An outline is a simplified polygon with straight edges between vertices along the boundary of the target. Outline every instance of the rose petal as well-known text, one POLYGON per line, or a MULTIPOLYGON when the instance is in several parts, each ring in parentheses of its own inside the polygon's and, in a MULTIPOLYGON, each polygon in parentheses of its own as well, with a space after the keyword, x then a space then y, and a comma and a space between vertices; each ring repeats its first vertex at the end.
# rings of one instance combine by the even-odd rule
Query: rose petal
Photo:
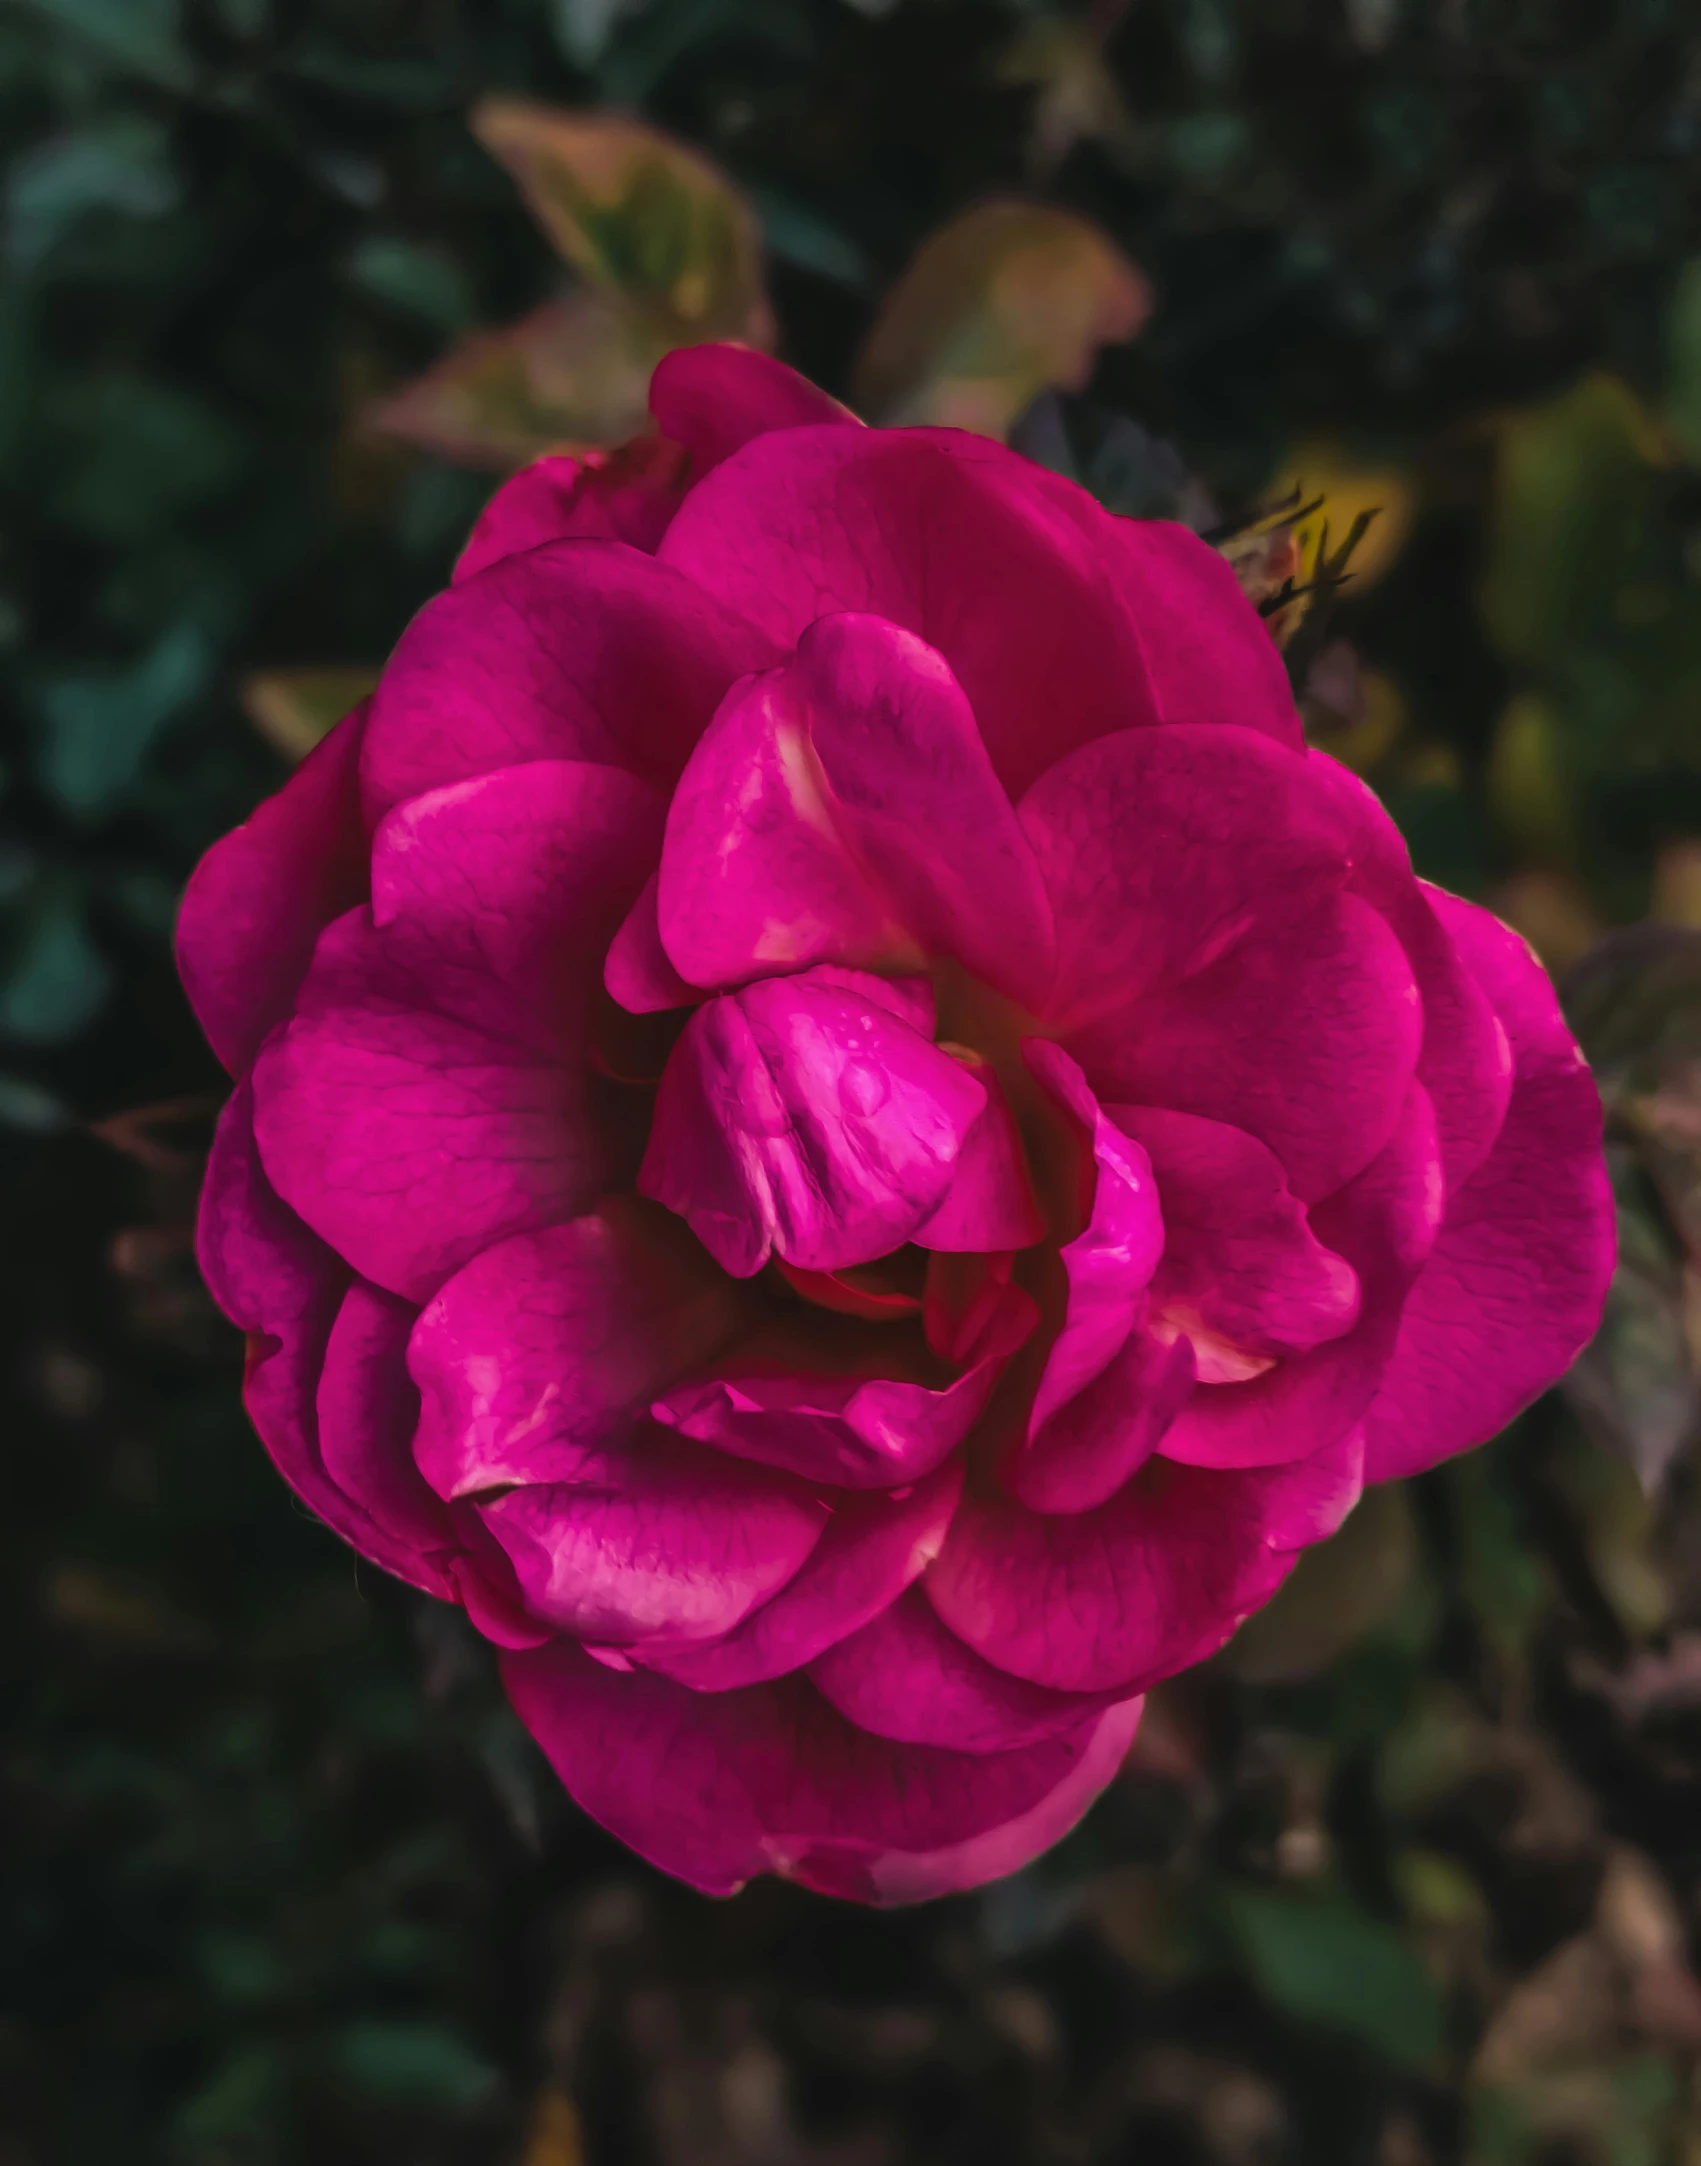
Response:
POLYGON ((407 1347, 416 1312, 413 1306, 357 1279, 344 1297, 329 1335, 316 1397, 321 1462, 330 1478, 376 1522, 426 1553, 453 1547, 451 1523, 442 1503, 422 1478, 411 1451, 419 1413, 419 1399, 407 1369, 407 1347))
POLYGON ((640 438, 613 451, 543 456, 503 483, 486 504, 453 571, 454 585, 508 557, 566 538, 618 541, 653 553, 688 486, 687 459, 681 447, 660 437, 640 438))
POLYGON ((364 900, 368 891, 368 838, 360 816, 356 775, 368 710, 364 701, 311 751, 277 794, 263 802, 245 823, 213 845, 196 867, 184 895, 175 936, 178 967, 195 1014, 219 1059, 234 1076, 247 1070, 267 1033, 286 1017, 323 927, 364 900))
POLYGON ((667 1064, 639 1180, 640 1190, 680 1214, 724 1269, 742 1278, 754 1274, 773 1252, 806 1269, 829 1271, 870 1261, 902 1245, 941 1202, 966 1133, 987 1102, 982 1084, 898 1019, 870 992, 811 974, 763 982, 709 1003, 693 1015, 667 1064))
POLYGON ((532 760, 587 760, 621 768, 668 790, 733 679, 776 659, 771 643, 677 573, 623 544, 567 540, 503 559, 426 604, 405 631, 374 694, 361 760, 361 794, 373 824, 391 806, 430 790, 532 760))
POLYGON ((965 1136, 944 1201, 911 1237, 917 1246, 935 1252, 973 1254, 1017 1252, 1041 1240, 1047 1223, 1036 1199, 1026 1163, 1020 1131, 990 1062, 960 1053, 958 1057, 986 1090, 988 1102, 965 1136))
POLYGON ((644 1665, 696 1690, 719 1692, 769 1680, 801 1667, 898 1598, 938 1555, 962 1486, 962 1465, 952 1460, 900 1493, 854 1494, 840 1499, 818 1544, 788 1584, 721 1640, 685 1648, 643 1649, 644 1665))
POLYGON ((201 1196, 197 1252, 207 1284, 225 1315, 250 1336, 244 1394, 249 1416, 280 1473, 307 1505, 335 1532, 384 1569, 433 1594, 451 1593, 443 1558, 419 1546, 416 1525, 381 1522, 328 1473, 321 1454, 316 1396, 329 1339, 350 1282, 347 1269, 279 1198, 264 1173, 254 1142, 251 1085, 240 1083, 220 1118, 201 1196))
POLYGON ((1431 890, 1435 911, 1494 1005, 1514 1050, 1515 1080, 1505 1123, 1491 1152, 1451 1201, 1437 1241, 1405 1304, 1396 1344, 1367 1423, 1367 1476, 1379 1481, 1418 1471, 1492 1436, 1560 1375, 1596 1329, 1614 1264, 1614 1210, 1602 1152, 1599 1095, 1539 964, 1519 937, 1478 907, 1431 890))
POLYGON ((425 1477, 444 1498, 513 1483, 607 1482, 625 1438, 659 1389, 715 1354, 746 1321, 740 1292, 716 1269, 680 1223, 659 1210, 614 1198, 596 1213, 499 1242, 457 1271, 418 1318, 407 1358, 423 1399, 415 1456, 425 1477))
POLYGON ((981 1754, 1016 1750, 1068 1732, 1104 1707, 1100 1696, 1056 1693, 1013 1677, 982 1660, 945 1628, 920 1589, 913 1589, 810 1663, 809 1678, 836 1709, 860 1728, 897 1741, 981 1754))
POLYGON ((1165 1342, 1138 1326, 1099 1374, 1025 1438, 1000 1469, 1000 1481, 1012 1497, 1032 1511, 1070 1513, 1090 1510, 1116 1494, 1158 1448, 1194 1391, 1195 1369, 1191 1343, 1184 1337, 1165 1342))
POLYGON ((649 407, 663 436, 690 448, 698 473, 705 472, 760 435, 777 430, 825 424, 861 428, 858 417, 783 363, 752 349, 722 342, 677 349, 663 358, 651 376, 649 407))
POLYGON ((1021 1839, 986 1845, 965 1864, 958 1847, 1018 1823, 1035 1848, 1062 1830, 1042 1808, 1064 1787, 1072 1817, 1113 1772, 1132 1729, 1132 1716, 1106 1717, 1070 1736, 1010 1754, 969 1755, 883 1742, 845 1722, 803 1678, 790 1677, 737 1692, 698 1694, 646 1671, 616 1673, 595 1662, 569 1641, 504 1658, 503 1678, 519 1712, 579 1805, 650 1861, 710 1893, 729 1894, 758 1872, 778 1872, 824 1891, 882 1900, 916 1900, 973 1870, 1008 1871, 1032 1854, 1021 1839), (940 1851, 954 1853, 949 1868, 936 1861, 940 1851))
POLYGON ((644 875, 660 812, 646 788, 617 770, 547 761, 452 787, 397 809, 376 837, 373 910, 352 913, 324 933, 291 1022, 269 1040, 256 1069, 256 1126, 267 1171, 289 1203, 365 1277, 411 1300, 425 1300, 458 1265, 501 1236, 571 1216, 631 1172, 637 1143, 617 1115, 622 1096, 589 1072, 584 1042, 602 947, 644 875))
POLYGON ((886 618, 936 648, 966 693, 997 774, 1014 797, 1056 759, 1090 738, 1156 718, 1134 624, 1104 565, 1103 514, 1079 491, 1089 525, 1054 502, 1050 476, 998 445, 949 430, 864 431, 833 427, 782 432, 752 441, 698 485, 664 538, 659 555, 787 649, 821 616, 853 610, 886 618))
POLYGON ((790 663, 734 688, 690 758, 670 808, 660 878, 659 915, 663 945, 685 980, 718 987, 819 961, 864 967, 913 968, 920 957, 952 957, 985 982, 1033 1007, 1043 999, 1052 973, 1054 939, 1049 906, 1033 853, 987 755, 968 703, 945 661, 919 638, 877 617, 849 614, 822 618, 804 631, 790 663))
POLYGON ((826 1500, 653 1430, 630 1439, 605 1485, 545 1484, 516 1488, 479 1507, 480 1516, 511 1558, 529 1610, 540 1619, 595 1643, 622 1647, 652 1638, 678 1642, 713 1639, 728 1631, 793 1577, 818 1542, 831 1514, 826 1500))

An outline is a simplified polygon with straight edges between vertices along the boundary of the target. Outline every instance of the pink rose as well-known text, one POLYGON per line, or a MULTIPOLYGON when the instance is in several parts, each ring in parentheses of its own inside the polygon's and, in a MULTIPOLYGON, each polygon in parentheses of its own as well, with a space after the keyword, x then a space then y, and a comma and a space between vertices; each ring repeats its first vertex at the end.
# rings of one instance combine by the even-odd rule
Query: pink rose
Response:
POLYGON ((1216 1650, 1361 1491, 1485 1440, 1562 1371, 1598 1319, 1612 1252, 1596 1091, 1530 953, 1482 910, 1422 886, 1373 795, 1302 740, 1281 662, 1224 563, 1184 529, 1111 517, 1079 490, 986 441, 944 430, 870 430, 771 360, 710 346, 665 361, 651 391, 660 437, 603 461, 544 460, 497 493, 445 593, 406 630, 377 691, 194 875, 180 925, 184 981, 236 1084, 206 1179, 200 1253, 217 1300, 250 1337, 247 1405, 285 1479, 364 1556, 466 1611, 498 1646, 515 1704, 582 1807, 661 1867, 715 1892, 767 1870, 863 1900, 905 1901, 1017 1867, 1068 1829, 1119 1765, 1147 1686, 1216 1650))

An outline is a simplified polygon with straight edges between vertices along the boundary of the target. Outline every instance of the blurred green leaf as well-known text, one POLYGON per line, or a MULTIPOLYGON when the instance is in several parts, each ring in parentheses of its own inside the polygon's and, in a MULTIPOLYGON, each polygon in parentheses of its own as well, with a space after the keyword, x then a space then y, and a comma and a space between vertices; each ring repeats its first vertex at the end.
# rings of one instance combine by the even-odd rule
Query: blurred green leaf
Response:
POLYGON ((995 200, 968 211, 930 235, 885 299, 858 359, 855 400, 866 416, 887 424, 929 423, 967 428, 1001 439, 1043 390, 1082 388, 1102 346, 1132 339, 1152 304, 1146 280, 1097 228, 1069 212, 1038 204, 995 200))
POLYGON ((1667 324, 1667 374, 1666 415, 1690 460, 1701 465, 1701 256, 1684 263, 1678 275, 1670 303, 1667 324))
POLYGON ((179 41, 181 30, 181 0, 13 0, 17 4, 81 40, 107 60, 171 90, 186 90, 193 81, 193 68, 179 41))
POLYGON ((1392 1613, 1405 1595, 1417 1559, 1416 1541, 1405 1491, 1393 1484, 1368 1488, 1337 1534, 1302 1555, 1292 1575, 1270 1604, 1247 1620, 1228 1647, 1224 1660, 1233 1673, 1249 1683, 1292 1682, 1324 1670, 1369 1629, 1392 1613))
POLYGON ((1435 1984, 1396 1929, 1335 1895, 1318 1898, 1241 1887, 1225 1894, 1226 1913, 1257 1984, 1270 2000, 1292 2017, 1347 2033, 1397 2062, 1416 2065, 1432 2058, 1442 2043, 1442 2008, 1435 1984))
POLYGON ((113 981, 110 967, 90 937, 79 898, 63 887, 46 886, 24 912, 22 936, 0 983, 0 1036, 26 1045, 52 1045, 73 1036, 88 1023, 104 1003, 113 981))
POLYGON ((244 711, 263 737, 288 760, 297 761, 306 756, 353 707, 376 687, 378 669, 328 665, 320 667, 258 673, 244 679, 239 692, 244 711))
POLYGON ((374 2021, 348 2026, 335 2043, 334 2064, 343 2079, 375 2099, 440 2107, 452 2111, 472 2111, 488 2102, 500 2087, 497 2072, 453 2032, 437 2024, 374 2021))
POLYGON ((358 242, 348 261, 348 277, 356 287, 387 305, 450 332, 462 330, 471 321, 475 307, 470 283, 460 265, 442 250, 393 235, 369 233, 358 242))
POLYGON ((202 401, 139 375, 116 374, 61 387, 52 397, 53 428, 63 447, 61 467, 49 499, 58 518, 102 539, 115 542, 138 540, 232 486, 242 473, 246 449, 240 431, 202 401))
POLYGON ((1651 478, 1661 449, 1655 431, 1635 394, 1616 377, 1597 372, 1557 399, 1509 416, 1502 424, 1496 485, 1480 588, 1482 618, 1504 655, 1522 663, 1545 664, 1612 612, 1649 509, 1651 478))
POLYGON ((149 116, 119 113, 83 130, 50 139, 22 154, 13 162, 5 185, 5 235, 7 256, 23 270, 35 268, 88 213, 105 210, 133 219, 157 218, 174 208, 180 198, 165 129, 149 116))
POLYGON ((167 724, 205 688, 214 662, 209 640, 198 626, 188 623, 169 628, 145 656, 128 669, 55 673, 38 683, 35 702, 43 725, 36 766, 43 785, 67 811, 82 819, 98 818, 114 809, 133 788, 148 752, 167 724))

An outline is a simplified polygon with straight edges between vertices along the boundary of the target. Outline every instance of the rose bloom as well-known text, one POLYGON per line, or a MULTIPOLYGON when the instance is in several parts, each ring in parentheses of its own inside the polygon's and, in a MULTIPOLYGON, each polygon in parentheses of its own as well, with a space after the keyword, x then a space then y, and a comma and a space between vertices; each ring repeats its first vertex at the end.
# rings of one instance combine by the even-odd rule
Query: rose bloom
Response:
POLYGON ((1598 1320, 1613 1249, 1596 1092, 1531 953, 1485 911, 1424 886, 1374 796, 1303 740, 1281 660, 1226 564, 1184 528, 1112 517, 1077 488, 988 441, 942 429, 870 430, 775 361, 707 346, 664 361, 651 388, 657 434, 604 459, 546 458, 497 492, 444 593, 407 628, 376 690, 193 876, 180 921, 181 970, 200 1020, 236 1081, 207 1172, 199 1245, 209 1286, 249 1339, 246 1404, 285 1480, 364 1557, 465 1611, 496 1646, 514 1705, 583 1809, 657 1865, 715 1893, 767 1871, 864 1901, 912 1901, 1011 1871, 1066 1832, 1120 1765, 1148 1686, 1217 1650, 1362 1491, 1487 1439, 1562 1371, 1598 1320))

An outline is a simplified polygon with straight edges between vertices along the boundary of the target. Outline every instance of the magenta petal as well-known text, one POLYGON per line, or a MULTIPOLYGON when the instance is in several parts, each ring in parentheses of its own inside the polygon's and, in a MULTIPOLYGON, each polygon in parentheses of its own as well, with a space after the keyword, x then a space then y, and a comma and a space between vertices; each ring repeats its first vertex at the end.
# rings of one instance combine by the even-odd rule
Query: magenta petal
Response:
POLYGON ((1515 1080, 1505 1123, 1491 1152, 1451 1201, 1437 1241, 1406 1302, 1396 1344, 1367 1423, 1367 1476, 1378 1481, 1406 1475, 1489 1438, 1564 1371, 1597 1326, 1614 1262, 1614 1211, 1601 1148, 1601 1116, 1597 1091, 1541 967, 1518 936, 1474 905, 1431 890, 1436 912, 1493 1003, 1514 1050, 1515 1080))
POLYGON ((423 1480, 412 1453, 420 1403, 407 1367, 407 1347, 416 1312, 411 1305, 357 1279, 346 1293, 329 1336, 316 1396, 321 1461, 330 1477, 380 1524, 427 1553, 452 1547, 451 1526, 443 1504, 423 1480))
POLYGON ((1394 1133, 1416 1065, 1424 1025, 1417 990, 1403 949, 1381 914, 1351 894, 1331 898, 1281 925, 1256 925, 1216 960, 1184 980, 1150 991, 1116 1018, 1073 1033, 1068 1042, 1106 1102, 1152 1105, 1192 1113, 1247 1130, 1276 1154, 1294 1194, 1308 1202, 1336 1190, 1370 1163, 1394 1133))
POLYGON ((689 761, 670 809, 660 880, 662 941, 682 975, 700 985, 725 985, 818 961, 902 968, 922 956, 955 958, 977 977, 1032 1007, 1044 998, 1054 963, 1050 908, 1031 848, 988 758, 972 710, 942 657, 914 635, 875 616, 826 616, 804 631, 793 660, 733 690, 689 761))
POLYGON ((911 1236, 917 1246, 936 1252, 963 1254, 1011 1253, 1040 1241, 1047 1225, 1035 1197, 1017 1124, 989 1062, 965 1062, 987 1090, 987 1104, 965 1137, 944 1202, 911 1236))
POLYGON ((811 1662, 809 1676, 830 1703, 860 1728, 897 1741, 983 1754, 1013 1750, 1064 1734, 1104 1707, 1100 1696, 1056 1693, 1013 1677, 985 1662, 948 1631, 919 1589, 913 1589, 811 1662))
POLYGON ((323 934, 291 1022, 270 1039, 256 1067, 256 1129, 269 1174, 289 1203, 365 1277, 409 1299, 424 1300, 451 1270, 503 1235, 571 1216, 630 1173, 637 1149, 618 1093, 589 1072, 585 1040, 602 948, 642 879, 660 817, 653 793, 617 770, 553 761, 505 771, 413 801, 387 819, 375 843, 372 911, 351 913, 323 934))
POLYGON ((999 1475, 1004 1488, 1020 1503, 1037 1512, 1075 1513, 1092 1509, 1115 1495, 1159 1447, 1196 1387, 1192 1346, 1184 1336, 1165 1342, 1138 1326, 1102 1371, 1022 1441, 999 1475))
POLYGON ((1115 571, 1134 614, 1160 720, 1167 724, 1217 724, 1257 730, 1296 750, 1302 745, 1302 730, 1283 660, 1268 629, 1223 556, 1186 527, 1169 521, 1118 519, 1108 523, 1119 547, 1115 571))
POLYGON ((1253 928, 1290 920, 1344 887, 1352 862, 1351 826, 1328 790, 1315 786, 1306 757, 1254 732, 1178 725, 1103 737, 1059 760, 1023 798, 1019 810, 1051 897, 1059 943, 1057 979, 1045 1016, 1056 1033, 1129 1012, 1151 991, 1189 977, 1218 958, 1253 928))
POLYGON ((719 1350, 743 1322, 742 1298, 680 1225, 662 1212, 626 1204, 499 1242, 455 1274, 418 1318, 408 1355, 423 1401, 415 1454, 425 1478, 445 1498, 511 1483, 606 1481, 626 1438, 654 1393, 719 1350))
POLYGON ((368 838, 359 813, 357 770, 368 707, 364 701, 309 754, 278 793, 261 804, 245 823, 213 845, 194 870, 182 901, 176 933, 177 963, 192 1006, 218 1058, 233 1075, 246 1071, 266 1034, 284 1018, 309 965, 316 939, 327 923, 365 900, 368 890, 368 838))
POLYGON ((1102 1371, 1125 1342, 1144 1307, 1144 1294, 1163 1250, 1164 1233, 1158 1192, 1145 1151, 1104 1115, 1077 1065, 1061 1048, 1046 1041, 1027 1040, 1022 1049, 1027 1066, 1047 1090, 1087 1132, 1093 1161, 1093 1195, 1087 1225, 1059 1251, 1067 1283, 1067 1308, 1058 1334, 1048 1354, 1030 1416, 1029 1435, 1036 1434, 1048 1418, 1102 1371))
POLYGON ((1134 624, 1105 564, 1107 516, 1077 491, 1090 525, 1055 500, 1055 479, 1004 448, 956 431, 862 430, 833 427, 781 432, 754 440, 696 487, 664 538, 659 556, 788 648, 820 617, 847 610, 886 618, 939 651, 968 698, 996 772, 1014 797, 1056 759, 1090 738, 1156 718, 1134 624))
POLYGON ((1247 1133, 1222 1123, 1164 1109, 1111 1106, 1106 1112, 1147 1150, 1161 1198, 1166 1246, 1153 1282, 1154 1313, 1182 1331, 1198 1329, 1202 1338, 1271 1357, 1301 1351, 1348 1331, 1359 1314, 1359 1282, 1350 1264, 1318 1241, 1274 1154, 1247 1133))
POLYGON ((963 1483, 960 1463, 948 1462, 903 1492, 851 1495, 839 1500, 821 1538, 792 1581, 721 1640, 685 1648, 644 1649, 641 1659, 649 1667, 699 1691, 719 1692, 769 1680, 805 1665, 842 1637, 859 1628, 909 1588, 939 1553, 963 1483))
POLYGON ((729 1894, 759 1872, 777 1872, 819 1889, 869 1900, 916 1900, 984 1874, 1011 1870, 1060 1834, 1114 1771, 1133 1727, 1131 1712, 1106 1717, 1069 1736, 1006 1755, 968 1755, 880 1741, 843 1720, 804 1679, 790 1677, 732 1693, 697 1693, 645 1671, 614 1672, 568 1641, 505 1657, 502 1673, 512 1700, 571 1794, 588 1813, 651 1862, 710 1893, 729 1894), (1068 1818, 1042 1809, 1066 1786, 1068 1818))
POLYGON ((1433 1112, 1422 1089, 1414 1084, 1394 1137, 1374 1162, 1348 1186, 1313 1209, 1312 1222, 1322 1241, 1352 1265, 1360 1284, 1360 1315, 1352 1331, 1278 1364, 1253 1380, 1197 1391, 1166 1432, 1159 1447, 1165 1456, 1210 1467, 1271 1466, 1304 1458, 1363 1422, 1394 1341, 1403 1303, 1436 1239, 1444 1203, 1444 1179, 1433 1112))
POLYGON ((703 990, 685 983, 661 943, 658 919, 658 874, 652 874, 610 944, 604 966, 604 985, 613 999, 632 1014, 648 1014, 698 1003, 703 990))
POLYGON ((763 982, 697 1010, 671 1056, 657 1098, 651 1138, 639 1175, 639 1189, 684 1217, 715 1259, 738 1278, 753 1275, 773 1252, 804 1269, 828 1271, 870 1261, 902 1245, 940 1203, 966 1133, 986 1103, 985 1089, 966 1070, 893 1015, 885 1000, 843 981, 807 975, 763 982))
POLYGON ((679 446, 651 436, 609 451, 578 456, 550 455, 537 460, 504 483, 485 506, 455 567, 452 581, 459 583, 507 557, 566 538, 618 541, 652 553, 686 492, 688 460, 679 446))
POLYGON ((689 448, 700 472, 713 467, 756 437, 772 431, 825 424, 861 428, 859 418, 785 364, 752 349, 724 342, 678 349, 663 358, 654 371, 649 390, 650 409, 663 436, 689 448))
POLYGON ((616 766, 668 790, 732 680, 775 659, 772 645, 686 579, 625 544, 567 540, 504 559, 426 604, 402 635, 373 699, 361 764, 362 794, 370 819, 421 793, 501 768, 538 760, 582 760, 616 766))
POLYGON ((444 1559, 419 1543, 423 1526, 411 1513, 395 1525, 369 1508, 390 1485, 372 1477, 362 1483, 367 1495, 359 1499, 334 1480, 321 1455, 317 1396, 326 1350, 350 1283, 347 1269, 280 1199, 264 1174, 254 1142, 251 1086, 240 1083, 220 1118, 202 1193, 198 1231, 198 1257, 210 1291, 228 1318, 250 1336, 244 1395, 250 1418, 280 1473, 307 1505, 347 1542, 380 1566, 435 1595, 450 1593, 444 1559))
POLYGON ((1505 1117, 1512 1085, 1512 1061, 1504 1029, 1414 875, 1404 840, 1369 785, 1315 749, 1307 756, 1313 784, 1332 798, 1352 845, 1354 888, 1384 914, 1404 947, 1420 993, 1425 1030, 1416 1075, 1434 1106, 1450 1194, 1456 1190, 1488 1153, 1505 1117))
POLYGON ((736 1348, 718 1364, 721 1374, 678 1386, 652 1405, 653 1417, 688 1436, 739 1457, 782 1468, 803 1477, 853 1488, 892 1488, 924 1477, 957 1448, 984 1410, 1014 1342, 994 1337, 988 1350, 953 1381, 937 1389, 910 1379, 866 1373, 861 1363, 854 1374, 770 1373, 772 1364, 742 1369, 736 1348))
POLYGON ((1075 1515, 1039 1515, 992 1491, 964 1496, 940 1557, 920 1583, 946 1626, 997 1668, 1058 1691, 1138 1691, 1211 1653, 1281 1583, 1298 1545, 1319 1539, 1343 1518, 1360 1491, 1363 1439, 1354 1433, 1295 1466, 1247 1471, 1210 1471, 1155 1457, 1105 1505, 1075 1515))
POLYGON ((727 1632, 792 1578, 816 1545, 830 1516, 827 1502, 805 1491, 653 1431, 631 1440, 605 1485, 549 1484, 516 1488, 479 1507, 480 1517, 511 1558, 529 1610, 538 1618, 594 1643, 623 1646, 654 1638, 677 1643, 711 1639, 727 1632))

